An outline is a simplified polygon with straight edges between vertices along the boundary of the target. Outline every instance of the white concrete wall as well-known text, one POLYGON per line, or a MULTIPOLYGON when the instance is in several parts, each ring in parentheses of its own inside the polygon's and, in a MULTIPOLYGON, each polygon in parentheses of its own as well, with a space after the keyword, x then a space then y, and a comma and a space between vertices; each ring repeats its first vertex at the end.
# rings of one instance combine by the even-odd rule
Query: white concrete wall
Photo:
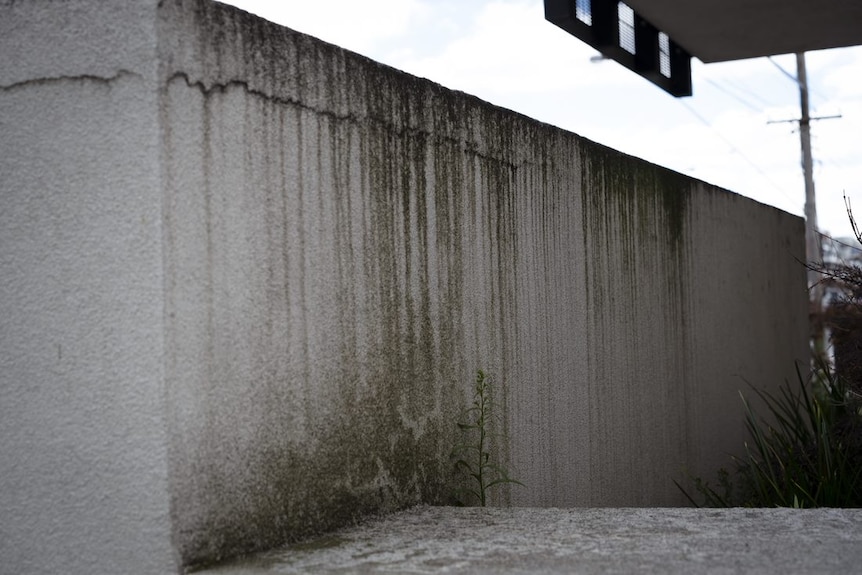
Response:
POLYGON ((0 573, 169 573, 178 570, 170 540, 164 356, 165 350, 162 189, 160 179, 155 6, 151 3, 71 1, 4 2, 0 2, 0 387, 0 573))
POLYGON ((806 298, 802 222, 797 218, 632 158, 221 5, 193 0, 106 4, 95 0, 0 2, 0 53, 17 55, 0 61, 0 194, 0 274, 2 430, 0 494, 2 552, 22 574, 69 564, 68 572, 129 572, 128 565, 150 565, 149 573, 204 563, 421 501, 445 502, 449 495, 454 424, 478 367, 494 375, 509 439, 500 454, 526 487, 503 491, 495 502, 544 506, 670 505, 684 503, 671 480, 686 468, 709 475, 740 445, 743 431, 737 392, 747 381, 773 387, 790 376, 806 349, 806 298))

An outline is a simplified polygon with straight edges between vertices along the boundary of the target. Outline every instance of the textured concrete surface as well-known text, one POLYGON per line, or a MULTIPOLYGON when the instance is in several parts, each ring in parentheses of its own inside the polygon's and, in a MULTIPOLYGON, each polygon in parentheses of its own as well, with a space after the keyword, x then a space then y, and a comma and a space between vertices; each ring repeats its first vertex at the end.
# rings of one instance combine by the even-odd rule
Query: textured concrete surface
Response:
POLYGON ((743 430, 737 391, 745 382, 771 388, 794 376, 794 361, 806 355, 807 314, 802 220, 407 74, 226 6, 206 1, 0 0, 0 470, 0 556, 12 573, 163 573, 260 549, 341 526, 371 513, 448 500, 457 420, 479 368, 494 376, 500 430, 509 434, 492 449, 525 488, 502 489, 494 502, 536 507, 672 505, 685 502, 670 480, 687 470, 708 478, 741 443, 743 430))
POLYGON ((157 22, 154 2, 0 1, 0 355, 0 573, 170 573, 178 570, 170 539, 167 412, 165 407, 163 225, 156 70, 157 22))
POLYGON ((323 574, 448 574, 481 575, 550 574, 621 574, 644 573, 671 574, 857 574, 862 563, 862 510, 842 510, 639 508, 573 509, 420 507, 324 536, 205 571, 206 575, 323 574))
POLYGON ((217 3, 168 1, 162 4, 161 68, 166 228, 167 389, 172 434, 171 471, 176 543, 187 564, 240 553, 350 522, 361 515, 417 503, 446 503, 456 421, 478 368, 493 375, 502 429, 509 439, 496 445, 500 460, 527 488, 501 489, 499 502, 532 507, 684 505, 685 501, 671 480, 688 471, 709 478, 742 444, 744 429, 738 391, 747 382, 772 388, 794 375, 794 361, 806 357, 807 322, 802 220, 385 66, 217 3))

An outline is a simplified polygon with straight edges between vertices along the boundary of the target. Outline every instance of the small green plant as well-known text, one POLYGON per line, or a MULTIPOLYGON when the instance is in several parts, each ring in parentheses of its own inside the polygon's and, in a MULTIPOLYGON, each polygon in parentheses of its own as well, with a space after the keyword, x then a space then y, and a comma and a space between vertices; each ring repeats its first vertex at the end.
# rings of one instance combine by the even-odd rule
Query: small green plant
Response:
POLYGON ((718 470, 718 481, 721 494, 706 481, 699 477, 689 476, 689 478, 694 485, 694 489, 700 494, 703 499, 703 503, 698 503, 679 482, 673 480, 676 485, 693 506, 700 507, 720 508, 733 506, 735 489, 733 483, 730 473, 724 467, 718 470))
POLYGON ((497 415, 494 411, 494 406, 491 389, 491 380, 482 370, 478 370, 474 388, 472 404, 465 411, 457 425, 462 440, 453 447, 452 456, 455 461, 455 471, 465 477, 465 485, 456 490, 456 499, 460 505, 476 504, 486 506, 490 489, 501 484, 524 484, 514 479, 510 478, 504 468, 492 461, 491 440, 501 434, 492 434, 491 429, 497 415))
MULTIPOLYGON (((726 470, 719 478, 722 494, 699 478, 693 478, 694 486, 703 498, 705 506, 790 507, 862 507, 862 403, 842 378, 836 376, 823 366, 806 379, 797 369, 799 388, 796 392, 786 383, 776 395, 754 389, 767 408, 769 417, 760 417, 742 394, 745 422, 750 439, 745 445, 744 457, 734 459, 737 483, 733 483, 726 470)), ((679 487, 693 504, 698 505, 678 482, 679 487)))

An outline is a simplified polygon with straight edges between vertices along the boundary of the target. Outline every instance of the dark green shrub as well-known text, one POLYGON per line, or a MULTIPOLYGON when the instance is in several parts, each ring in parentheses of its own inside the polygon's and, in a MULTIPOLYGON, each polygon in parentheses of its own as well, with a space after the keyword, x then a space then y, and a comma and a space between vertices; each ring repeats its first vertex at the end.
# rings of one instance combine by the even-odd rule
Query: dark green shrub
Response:
MULTIPOLYGON (((733 459, 735 473, 733 477, 727 472, 720 473, 718 491, 699 478, 693 478, 694 489, 701 494, 705 506, 794 507, 862 507, 862 400, 842 378, 836 376, 827 369, 818 369, 807 379, 798 371, 798 389, 785 384, 776 395, 755 389, 754 393, 763 400, 768 412, 766 417, 761 417, 741 393, 749 440, 745 445, 745 456, 733 459)), ((692 503, 698 505, 688 493, 677 483, 692 503)))

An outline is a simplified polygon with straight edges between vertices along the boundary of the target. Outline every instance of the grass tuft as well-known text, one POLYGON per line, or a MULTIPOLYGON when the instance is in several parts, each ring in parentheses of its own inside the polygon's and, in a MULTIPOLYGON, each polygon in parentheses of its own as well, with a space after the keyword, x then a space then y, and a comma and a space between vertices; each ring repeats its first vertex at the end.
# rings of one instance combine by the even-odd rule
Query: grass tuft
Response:
MULTIPOLYGON (((752 507, 862 507, 862 398, 851 390, 845 381, 823 366, 806 377, 797 369, 798 385, 796 389, 785 383, 776 395, 752 388, 768 409, 765 418, 758 413, 740 392, 749 439, 745 444, 744 456, 732 458, 735 465, 735 482, 724 469, 719 475, 720 493, 700 478, 690 478, 703 500, 702 506, 715 507, 743 506, 752 507)), ((679 482, 674 481, 692 504, 700 506, 679 482)))

